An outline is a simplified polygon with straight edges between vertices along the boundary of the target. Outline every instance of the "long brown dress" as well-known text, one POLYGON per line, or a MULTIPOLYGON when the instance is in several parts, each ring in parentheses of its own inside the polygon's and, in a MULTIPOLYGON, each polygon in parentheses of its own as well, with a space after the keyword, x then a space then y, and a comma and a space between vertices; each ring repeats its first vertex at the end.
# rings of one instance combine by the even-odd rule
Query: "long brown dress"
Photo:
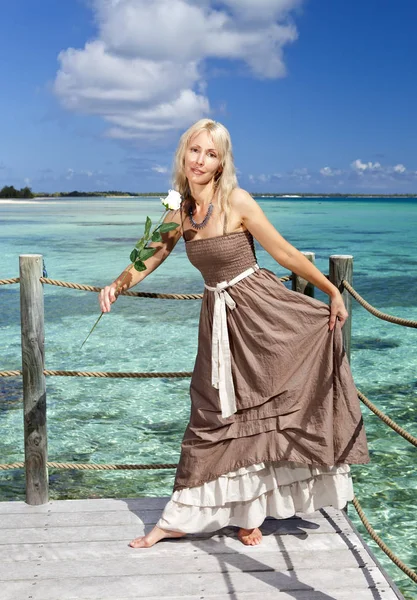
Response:
POLYGON ((330 505, 341 508, 354 496, 349 464, 366 463, 370 461, 362 416, 355 386, 343 345, 341 327, 338 319, 333 330, 329 330, 330 307, 323 302, 288 289, 272 271, 257 266, 252 234, 246 231, 186 242, 186 250, 189 260, 202 274, 206 286, 216 287, 221 282, 229 282, 250 267, 257 267, 255 271, 226 289, 235 304, 233 309, 226 307, 227 331, 236 411, 224 419, 218 389, 212 385, 212 341, 216 294, 205 286, 199 322, 198 350, 190 386, 191 406, 190 420, 184 435, 172 496, 158 522, 158 527, 186 532, 213 531, 228 525, 251 528, 260 526, 266 516, 285 518, 298 512, 308 513, 330 505))

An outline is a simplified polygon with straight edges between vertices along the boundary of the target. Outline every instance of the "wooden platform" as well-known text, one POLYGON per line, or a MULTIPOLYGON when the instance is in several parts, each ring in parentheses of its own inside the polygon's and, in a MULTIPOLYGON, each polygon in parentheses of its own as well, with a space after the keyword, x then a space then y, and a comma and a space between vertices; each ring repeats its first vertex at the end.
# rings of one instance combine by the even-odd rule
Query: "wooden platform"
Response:
POLYGON ((121 499, 54 501, 42 506, 32 507, 22 502, 0 502, 0 596, 2 600, 65 600, 69 599, 122 600, 142 598, 180 600, 188 599, 199 600, 362 600, 374 599, 395 600, 403 597, 389 578, 377 564, 343 511, 327 508, 310 515, 302 515, 279 521, 268 518, 263 527, 264 539, 259 547, 246 547, 236 539, 236 528, 226 528, 215 534, 195 535, 179 540, 162 541, 150 549, 131 549, 126 543, 146 531, 158 520, 167 498, 121 499))

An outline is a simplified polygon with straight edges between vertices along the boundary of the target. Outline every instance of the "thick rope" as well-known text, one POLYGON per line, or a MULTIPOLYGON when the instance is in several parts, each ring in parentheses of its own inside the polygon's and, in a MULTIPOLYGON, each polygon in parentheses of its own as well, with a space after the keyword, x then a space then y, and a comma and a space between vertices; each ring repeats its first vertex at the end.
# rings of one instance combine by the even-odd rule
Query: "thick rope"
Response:
POLYGON ((20 282, 20 278, 15 278, 11 279, 1 279, 0 281, 0 285, 13 284, 18 283, 20 282))
POLYGON ((410 434, 404 429, 380 410, 361 392, 358 389, 357 392, 358 396, 365 405, 372 411, 386 424, 412 444, 417 447, 417 438, 410 434))
POLYGON ((359 502, 355 495, 352 502, 363 524, 372 538, 378 545, 397 566, 409 577, 415 582, 417 583, 417 573, 413 570, 408 567, 404 562, 399 559, 381 539, 372 527, 369 522, 365 515, 359 502))
POLYGON ((0 377, 14 377, 23 375, 21 370, 10 370, 8 371, 1 371, 0 373, 0 377))
MULTIPOLYGON (((120 295, 149 298, 169 299, 178 300, 193 300, 202 298, 204 294, 171 294, 159 293, 141 292, 121 291, 120 295)), ((61 287, 79 290, 95 292, 100 292, 103 288, 100 287, 61 281, 43 277, 41 277, 39 282, 61 287)))
POLYGON ((192 372, 139 372, 135 373, 125 372, 91 372, 69 371, 49 370, 45 370, 43 374, 51 376, 68 376, 87 377, 110 378, 156 378, 160 377, 163 378, 184 378, 192 376, 192 372))
MULTIPOLYGON (((80 470, 92 470, 96 471, 103 470, 135 470, 158 469, 172 469, 177 467, 177 464, 152 464, 148 465, 144 464, 92 464, 72 463, 46 462, 47 469, 48 468, 80 470)), ((0 470, 7 470, 20 469, 25 467, 25 462, 16 462, 11 464, 0 464, 0 470)))
POLYGON ((397 324, 413 328, 417 328, 417 321, 405 319, 387 314, 380 311, 367 302, 345 279, 341 282, 348 292, 367 310, 372 314, 380 319, 388 321, 397 324))
MULTIPOLYGON (((192 372, 114 372, 95 372, 73 371, 47 370, 43 370, 44 375, 53 376, 65 376, 111 378, 184 378, 192 376, 192 372)), ((0 371, 0 377, 13 377, 22 375, 22 370, 12 370, 8 371, 0 371)))

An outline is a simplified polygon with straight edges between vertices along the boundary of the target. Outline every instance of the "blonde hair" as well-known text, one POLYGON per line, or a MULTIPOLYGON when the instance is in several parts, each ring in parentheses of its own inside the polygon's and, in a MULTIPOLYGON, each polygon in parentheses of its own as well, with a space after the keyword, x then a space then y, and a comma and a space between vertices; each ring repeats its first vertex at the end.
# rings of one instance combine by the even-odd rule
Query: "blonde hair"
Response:
POLYGON ((217 191, 217 197, 220 213, 225 212, 227 217, 229 212, 229 204, 228 199, 230 194, 238 185, 234 163, 230 133, 222 124, 213 120, 205 118, 198 121, 182 134, 175 154, 172 180, 174 189, 178 191, 186 204, 193 201, 188 181, 184 171, 185 155, 188 145, 193 136, 205 130, 209 133, 212 138, 213 142, 218 153, 221 166, 221 171, 214 177, 214 191, 217 191))

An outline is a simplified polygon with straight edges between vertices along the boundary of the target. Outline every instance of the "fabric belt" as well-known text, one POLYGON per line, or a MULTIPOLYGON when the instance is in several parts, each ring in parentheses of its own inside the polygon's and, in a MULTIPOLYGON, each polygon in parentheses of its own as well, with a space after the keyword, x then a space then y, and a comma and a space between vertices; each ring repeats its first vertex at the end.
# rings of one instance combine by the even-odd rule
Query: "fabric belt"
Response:
POLYGON ((236 304, 229 294, 226 289, 250 275, 260 268, 256 262, 254 266, 249 268, 229 281, 223 281, 219 283, 214 287, 204 284, 207 289, 215 293, 215 298, 213 322, 212 327, 212 386, 219 390, 220 402, 223 418, 227 418, 236 412, 235 391, 232 376, 229 340, 227 324, 226 305, 232 310, 236 308, 236 304))

